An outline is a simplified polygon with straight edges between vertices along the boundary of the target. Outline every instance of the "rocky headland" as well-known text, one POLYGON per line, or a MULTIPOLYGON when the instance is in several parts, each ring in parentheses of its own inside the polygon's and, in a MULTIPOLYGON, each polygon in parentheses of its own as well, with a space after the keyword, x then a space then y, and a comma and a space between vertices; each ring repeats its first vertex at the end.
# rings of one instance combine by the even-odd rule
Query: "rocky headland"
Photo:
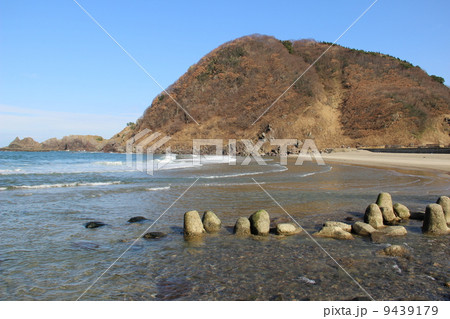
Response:
MULTIPOLYGON (((252 35, 230 41, 213 50, 192 66, 173 84, 154 98, 151 104, 135 123, 129 123, 122 131, 107 139, 97 136, 70 136, 38 143, 30 138, 16 139, 4 150, 42 151, 55 150, 125 152, 126 141, 145 129, 171 137, 160 152, 170 145, 172 153, 192 153, 192 138, 224 139, 225 147, 229 139, 248 139, 262 142, 261 153, 271 155, 279 153, 279 147, 269 142, 279 138, 313 139, 319 149, 345 147, 366 147, 440 145, 450 145, 450 90, 440 77, 428 74, 421 68, 401 59, 377 52, 369 52, 333 45, 284 96, 259 119, 261 115, 331 44, 312 40, 281 41, 273 37, 261 35, 252 35), (178 102, 189 114, 185 113, 174 101, 178 102)), ((288 147, 289 153, 298 153, 302 142, 288 147)), ((237 153, 245 153, 242 143, 237 143, 237 153)), ((206 153, 215 151, 204 149, 206 153)))

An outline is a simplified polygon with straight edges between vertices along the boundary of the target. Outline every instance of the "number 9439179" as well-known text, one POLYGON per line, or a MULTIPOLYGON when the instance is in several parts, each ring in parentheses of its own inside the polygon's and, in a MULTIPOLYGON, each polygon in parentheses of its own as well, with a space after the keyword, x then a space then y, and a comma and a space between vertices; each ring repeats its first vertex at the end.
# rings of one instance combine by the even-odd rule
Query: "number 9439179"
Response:
POLYGON ((389 306, 385 306, 384 309, 384 314, 385 316, 392 315, 397 315, 401 316, 408 315, 414 315, 418 316, 422 315, 426 316, 427 315, 432 315, 434 316, 438 314, 438 307, 436 306, 395 306, 393 307, 389 306))

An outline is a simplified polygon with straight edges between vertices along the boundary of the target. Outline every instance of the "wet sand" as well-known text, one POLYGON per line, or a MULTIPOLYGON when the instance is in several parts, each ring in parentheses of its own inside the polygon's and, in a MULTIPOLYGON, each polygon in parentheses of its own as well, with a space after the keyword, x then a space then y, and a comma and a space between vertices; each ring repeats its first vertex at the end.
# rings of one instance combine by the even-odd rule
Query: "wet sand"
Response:
POLYGON ((353 164, 367 166, 398 168, 408 168, 443 171, 450 172, 450 154, 421 154, 399 153, 378 153, 362 150, 354 150, 356 151, 336 152, 328 154, 322 154, 324 161, 353 164))

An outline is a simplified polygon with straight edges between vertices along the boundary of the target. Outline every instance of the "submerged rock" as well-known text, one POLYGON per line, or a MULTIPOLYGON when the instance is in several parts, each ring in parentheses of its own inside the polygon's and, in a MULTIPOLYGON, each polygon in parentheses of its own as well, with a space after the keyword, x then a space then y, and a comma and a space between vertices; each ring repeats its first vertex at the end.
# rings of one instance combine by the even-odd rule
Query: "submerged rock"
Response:
POLYGON ((381 211, 378 205, 374 203, 371 203, 366 209, 364 217, 364 222, 370 225, 374 228, 376 229, 384 227, 383 222, 383 216, 381 211))
POLYGON ((343 230, 342 228, 334 226, 327 226, 322 228, 319 232, 314 233, 313 236, 318 237, 333 238, 337 239, 350 240, 354 239, 354 238, 350 233, 343 230))
POLYGON ((446 196, 442 196, 437 200, 437 204, 438 204, 442 207, 443 211, 446 221, 447 224, 450 224, 450 198, 446 196))
POLYGON ((378 196, 376 203, 379 207, 381 211, 383 218, 384 222, 389 223, 391 223, 399 220, 399 219, 395 214, 393 208, 392 199, 390 194, 388 193, 380 193, 378 196))
POLYGON ((400 245, 392 245, 388 247, 387 247, 380 251, 378 253, 382 255, 397 257, 408 257, 410 256, 410 252, 408 248, 406 246, 400 245))
POLYGON ((97 244, 92 242, 85 241, 81 241, 79 242, 75 242, 71 244, 72 247, 77 248, 89 250, 94 250, 100 247, 101 246, 97 244))
POLYGON ((291 223, 281 223, 276 225, 276 233, 279 235, 292 235, 300 233, 302 230, 295 225, 291 223))
POLYGON ((399 236, 403 236, 407 234, 407 231, 405 227, 401 226, 389 226, 382 229, 376 231, 379 232, 380 232, 392 237, 399 236))
POLYGON ((410 219, 417 220, 419 220, 423 221, 425 216, 425 213, 423 212, 410 212, 410 219))
POLYGON ((239 236, 247 236, 251 234, 250 223, 249 219, 245 217, 241 217, 239 218, 238 218, 234 227, 234 234, 238 235, 239 236))
POLYGON ((208 233, 212 233, 217 232, 220 230, 221 226, 221 220, 217 217, 215 213, 211 211, 206 211, 203 216, 202 220, 204 228, 208 233))
POLYGON ((363 236, 368 236, 372 233, 376 231, 376 229, 369 224, 361 222, 356 222, 352 227, 352 231, 357 234, 363 236))
POLYGON ((380 229, 376 230, 376 231, 371 233, 370 236, 372 241, 378 243, 385 242, 387 237, 392 237, 403 236, 407 234, 407 231, 405 227, 401 226, 387 226, 387 227, 380 229))
POLYGON ((343 223, 344 222, 330 221, 326 221, 323 226, 326 227, 338 227, 347 232, 351 232, 352 228, 353 227, 349 224, 343 223))
POLYGON ((449 229, 447 225, 444 213, 441 205, 437 204, 430 204, 427 205, 423 224, 422 229, 423 232, 429 234, 433 234, 437 235, 449 233, 449 229))
POLYGON ((250 219, 251 232, 252 234, 257 235, 265 236, 268 235, 270 228, 270 218, 268 213, 264 210, 259 210, 250 216, 249 221, 250 219))
POLYGON ((137 216, 130 218, 128 221, 128 223, 134 223, 141 222, 146 220, 148 219, 142 216, 137 216))
POLYGON ((402 219, 409 219, 410 217, 410 212, 408 208, 406 206, 399 203, 395 203, 393 207, 395 215, 402 219))
POLYGON ((195 211, 189 211, 184 214, 184 234, 189 237, 190 236, 197 236, 201 235, 206 232, 205 231, 202 221, 197 211, 193 210, 195 211))
POLYGON ((146 233, 143 237, 143 238, 148 239, 157 239, 162 238, 167 236, 167 234, 162 232, 150 232, 146 233))
POLYGON ((96 228, 101 227, 106 225, 105 223, 97 221, 91 221, 93 222, 89 222, 84 225, 86 229, 87 228, 96 228))

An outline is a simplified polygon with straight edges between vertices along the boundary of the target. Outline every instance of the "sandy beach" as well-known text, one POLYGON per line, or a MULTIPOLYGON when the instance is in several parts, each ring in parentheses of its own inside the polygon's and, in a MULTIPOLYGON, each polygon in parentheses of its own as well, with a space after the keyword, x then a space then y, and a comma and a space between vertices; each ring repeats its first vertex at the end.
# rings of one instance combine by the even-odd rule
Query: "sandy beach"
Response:
POLYGON ((350 151, 335 152, 328 154, 322 154, 324 161, 344 163, 368 166, 385 167, 400 168, 436 170, 450 172, 450 154, 426 154, 394 153, 378 153, 362 150, 354 150, 350 151))

